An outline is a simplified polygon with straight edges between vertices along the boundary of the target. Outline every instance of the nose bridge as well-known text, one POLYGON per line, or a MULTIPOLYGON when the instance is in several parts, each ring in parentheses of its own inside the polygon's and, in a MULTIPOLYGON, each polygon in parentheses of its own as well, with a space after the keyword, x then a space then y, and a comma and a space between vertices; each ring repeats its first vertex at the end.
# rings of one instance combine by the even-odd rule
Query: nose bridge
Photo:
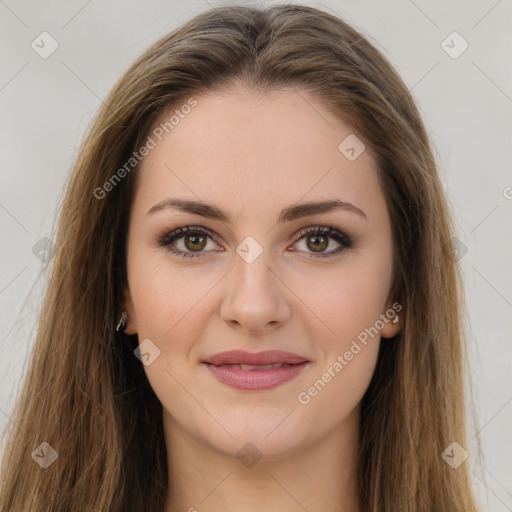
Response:
POLYGON ((236 249, 237 254, 233 259, 234 270, 231 283, 232 287, 232 291, 245 300, 247 298, 265 301, 275 297, 275 277, 271 268, 272 263, 271 258, 270 251, 264 250, 260 244, 256 245, 255 241, 251 240, 242 242, 236 249))
POLYGON ((251 330, 257 331, 262 329, 268 324, 276 324, 284 321, 289 313, 287 301, 281 282, 274 273, 270 251, 264 250, 262 246, 251 237, 247 237, 237 248, 233 260, 233 272, 229 272, 228 286, 222 308, 222 314, 225 321, 240 324, 251 330))

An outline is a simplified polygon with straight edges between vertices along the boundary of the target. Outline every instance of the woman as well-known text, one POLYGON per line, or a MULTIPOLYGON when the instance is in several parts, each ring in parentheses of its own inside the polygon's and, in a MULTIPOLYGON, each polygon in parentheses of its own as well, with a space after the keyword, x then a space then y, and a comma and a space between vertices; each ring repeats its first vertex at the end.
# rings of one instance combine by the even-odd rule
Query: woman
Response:
POLYGON ((78 155, 62 207, 53 268, 29 371, 15 410, 3 461, 1 510, 176 511, 336 510, 349 511, 477 511, 469 476, 466 447, 464 393, 466 356, 462 324, 462 285, 453 252, 451 219, 425 129, 409 91, 386 59, 363 36, 335 16, 310 7, 281 5, 266 9, 228 6, 205 12, 154 44, 122 77, 102 106, 78 155))

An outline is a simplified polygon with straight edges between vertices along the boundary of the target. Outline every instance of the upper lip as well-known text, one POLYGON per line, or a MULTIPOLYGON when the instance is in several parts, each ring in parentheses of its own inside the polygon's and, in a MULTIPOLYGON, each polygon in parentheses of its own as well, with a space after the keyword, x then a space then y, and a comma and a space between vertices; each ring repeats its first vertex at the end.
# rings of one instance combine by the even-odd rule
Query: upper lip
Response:
POLYGON ((233 364, 264 365, 278 363, 297 364, 308 360, 305 358, 294 353, 277 350, 272 350, 253 353, 241 350, 231 350, 215 354, 202 362, 204 362, 216 365, 233 364))

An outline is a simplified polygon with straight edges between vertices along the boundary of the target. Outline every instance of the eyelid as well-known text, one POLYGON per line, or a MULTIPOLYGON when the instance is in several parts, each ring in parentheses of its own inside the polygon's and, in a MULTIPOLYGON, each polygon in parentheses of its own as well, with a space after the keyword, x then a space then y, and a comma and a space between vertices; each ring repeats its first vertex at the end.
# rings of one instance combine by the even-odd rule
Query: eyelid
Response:
POLYGON ((159 242, 162 244, 169 243, 190 233, 203 232, 213 239, 213 240, 220 245, 220 237, 215 233, 207 228, 202 226, 190 225, 184 225, 176 228, 169 231, 165 231, 163 235, 158 237, 159 242))
POLYGON ((336 228, 331 224, 324 225, 315 225, 302 228, 293 236, 295 243, 301 239, 308 234, 315 233, 327 235, 334 239, 341 237, 342 241, 338 243, 342 243, 348 246, 352 245, 353 239, 348 235, 336 228))

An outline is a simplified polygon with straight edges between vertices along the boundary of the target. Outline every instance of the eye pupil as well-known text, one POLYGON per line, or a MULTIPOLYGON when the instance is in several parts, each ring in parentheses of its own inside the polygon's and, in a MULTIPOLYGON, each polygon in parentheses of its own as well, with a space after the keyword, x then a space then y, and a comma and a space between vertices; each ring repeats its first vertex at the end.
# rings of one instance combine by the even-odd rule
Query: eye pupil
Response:
POLYGON ((205 236, 195 235, 188 235, 186 236, 185 237, 185 244, 188 250, 189 250, 197 252, 205 248, 206 242, 206 238, 205 236), (192 245, 188 242, 193 239, 192 245), (199 245, 199 247, 196 246, 199 245), (195 247, 193 246, 196 245, 195 247))
POLYGON ((327 237, 323 235, 310 235, 307 237, 308 243, 313 240, 314 240, 318 241, 319 239, 323 241, 321 243, 320 241, 320 246, 315 244, 312 248, 312 250, 319 252, 325 250, 328 245, 327 237))

